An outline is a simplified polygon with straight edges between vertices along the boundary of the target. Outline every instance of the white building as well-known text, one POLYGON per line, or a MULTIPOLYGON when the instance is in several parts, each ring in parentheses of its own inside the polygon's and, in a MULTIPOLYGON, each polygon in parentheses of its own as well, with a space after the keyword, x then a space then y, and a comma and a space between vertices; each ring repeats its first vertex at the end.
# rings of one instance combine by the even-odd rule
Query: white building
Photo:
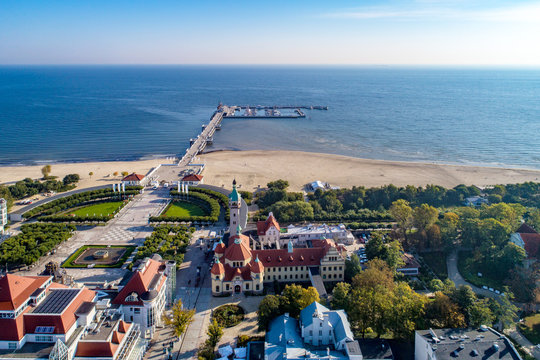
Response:
POLYGON ((1 198, 0 199, 0 234, 4 234, 4 228, 7 224, 8 220, 8 218, 7 202, 5 199, 1 198))
POLYGON ((181 183, 183 183, 190 186, 196 186, 200 184, 203 184, 203 176, 198 174, 190 174, 185 176, 181 179, 181 183))
POLYGON ((512 344, 505 336, 488 327, 482 326, 478 329, 438 329, 420 330, 415 332, 415 360, 439 360, 455 358, 463 360, 464 359, 476 360, 481 359, 520 360, 522 359, 512 344))
POLYGON ((281 229, 279 225, 272 212, 270 212, 269 215, 265 221, 257 221, 257 231, 259 242, 259 246, 270 247, 273 245, 275 245, 277 249, 282 248, 282 244, 280 242, 280 235, 281 229))
POLYGON ((116 297, 113 301, 113 304, 120 305, 120 310, 124 315, 124 319, 129 323, 135 323, 140 325, 141 331, 144 337, 151 338, 155 331, 156 327, 162 324, 162 315, 169 300, 172 300, 171 292, 175 290, 175 279, 168 275, 176 271, 176 263, 173 261, 162 261, 160 255, 154 255, 153 259, 145 258, 131 277, 127 284, 121 289, 116 297))
POLYGON ((286 228, 286 232, 282 232, 280 235, 280 247, 286 246, 289 240, 293 240, 293 245, 305 245, 307 240, 326 239, 331 239, 338 243, 349 245, 354 243, 355 239, 351 232, 342 224, 338 225, 314 225, 310 224, 302 227, 291 225, 286 228))
POLYGON ((133 173, 126 176, 122 179, 122 184, 125 184, 125 186, 143 186, 145 185, 147 181, 144 175, 136 174, 137 173, 133 173))

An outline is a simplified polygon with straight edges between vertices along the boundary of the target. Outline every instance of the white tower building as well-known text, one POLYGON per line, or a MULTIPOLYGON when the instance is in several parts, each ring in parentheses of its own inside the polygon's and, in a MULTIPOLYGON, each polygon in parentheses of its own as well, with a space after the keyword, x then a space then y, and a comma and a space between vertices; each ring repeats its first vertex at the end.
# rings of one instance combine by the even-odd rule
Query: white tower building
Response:
POLYGON ((240 216, 241 200, 241 196, 236 188, 236 180, 233 180, 233 189, 229 196, 230 221, 229 232, 230 230, 230 237, 238 235, 238 227, 240 224, 240 216))

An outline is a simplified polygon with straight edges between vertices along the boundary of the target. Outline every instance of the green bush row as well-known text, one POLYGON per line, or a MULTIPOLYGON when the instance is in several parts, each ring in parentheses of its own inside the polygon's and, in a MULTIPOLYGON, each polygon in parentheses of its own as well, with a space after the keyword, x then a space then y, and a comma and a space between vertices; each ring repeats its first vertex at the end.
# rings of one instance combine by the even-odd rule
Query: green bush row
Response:
MULTIPOLYGON (((30 210, 23 214, 23 217, 29 219, 37 216, 46 215, 52 215, 66 209, 78 206, 81 204, 95 200, 103 200, 113 198, 118 196, 118 192, 114 193, 111 189, 99 189, 75 194, 51 201, 30 210)), ((126 187, 126 191, 121 195, 125 196, 134 195, 139 194, 142 187, 138 186, 133 186, 131 187, 126 187)))
MULTIPOLYGON (((229 221, 230 216, 229 201, 228 196, 216 191, 204 188, 197 187, 189 188, 190 193, 196 192, 194 193, 200 193, 205 194, 218 201, 220 205, 226 210, 225 216, 225 221, 229 221)), ((179 191, 173 190, 170 192, 171 196, 175 196, 179 195, 179 191)))
POLYGON ((146 257, 150 257, 154 254, 158 254, 165 260, 175 260, 178 268, 183 261, 184 255, 187 249, 191 235, 195 230, 193 227, 188 229, 185 225, 175 226, 165 226, 156 226, 152 234, 147 238, 145 240, 144 244, 138 248, 136 259, 140 259, 146 257))
POLYGON ((198 222, 218 222, 220 211, 220 206, 217 200, 203 193, 191 192, 187 196, 179 193, 176 191, 171 191, 171 196, 178 199, 182 198, 183 201, 192 202, 202 207, 211 214, 208 216, 189 216, 177 217, 165 216, 151 217, 149 222, 159 222, 163 221, 172 222, 185 222, 189 221, 198 222))

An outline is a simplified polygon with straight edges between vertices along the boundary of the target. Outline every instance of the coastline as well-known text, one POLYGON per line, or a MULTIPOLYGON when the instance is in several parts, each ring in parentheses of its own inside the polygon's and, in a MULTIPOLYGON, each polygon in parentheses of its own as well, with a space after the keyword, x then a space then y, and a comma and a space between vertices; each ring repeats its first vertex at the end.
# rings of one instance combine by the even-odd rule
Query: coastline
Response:
MULTIPOLYGON (((197 156, 207 164, 204 174, 204 184, 228 187, 235 177, 243 190, 254 190, 260 186, 265 188, 267 182, 281 178, 289 181, 291 191, 300 191, 305 184, 317 180, 329 183, 333 186, 345 187, 360 186, 370 187, 391 184, 398 186, 412 185, 423 186, 430 184, 452 187, 461 184, 482 186, 530 181, 540 181, 540 170, 529 169, 463 165, 365 159, 333 154, 278 150, 274 151, 258 150, 237 151, 225 150, 216 150, 197 156)), ((115 183, 120 181, 121 175, 115 177, 112 173, 125 171, 145 174, 157 165, 168 162, 166 158, 157 158, 148 160, 95 162, 52 163, 52 175, 62 179, 66 174, 77 173, 82 177, 78 188, 84 188, 115 183), (89 171, 94 173, 90 178, 89 171)), ((40 178, 42 165, 18 166, 0 166, 0 184, 18 181, 28 177, 35 179, 40 178)))

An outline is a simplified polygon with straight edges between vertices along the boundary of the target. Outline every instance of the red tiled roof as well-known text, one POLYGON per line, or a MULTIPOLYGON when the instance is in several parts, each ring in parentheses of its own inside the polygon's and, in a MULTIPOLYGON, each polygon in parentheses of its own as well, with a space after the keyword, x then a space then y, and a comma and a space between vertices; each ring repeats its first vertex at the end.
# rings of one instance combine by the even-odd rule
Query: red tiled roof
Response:
POLYGON ((521 233, 519 234, 522 239, 524 243, 524 247, 527 254, 527 258, 532 259, 530 258, 535 258, 537 257, 540 246, 540 234, 536 233, 521 233))
POLYGON ((251 250, 249 244, 249 239, 247 236, 240 234, 241 235, 236 235, 229 238, 229 244, 226 250, 224 255, 225 259, 232 261, 239 261, 246 260, 251 258, 251 250), (237 243, 237 240, 240 240, 240 243, 237 243))
POLYGON ((185 182, 189 181, 193 182, 200 181, 204 178, 203 177, 202 175, 193 174, 189 174, 189 175, 184 176, 181 181, 185 182))
POLYGON ((320 265, 320 262, 327 252, 327 247, 315 247, 313 248, 294 248, 292 254, 286 249, 277 249, 255 250, 252 251, 253 256, 258 256, 264 267, 302 266, 311 266, 320 265))
POLYGON ((118 331, 119 331, 123 333, 127 333, 127 332, 132 325, 123 321, 124 320, 120 320, 119 323, 118 327, 118 331))
POLYGON ((231 281, 234 277, 239 276, 244 280, 251 280, 251 271, 249 266, 245 266, 241 268, 234 268, 227 264, 224 265, 225 270, 225 274, 224 281, 231 281))
POLYGON ((273 215, 274 214, 270 214, 266 220, 267 221, 258 221, 257 224, 257 232, 259 236, 261 235, 265 235, 268 230, 271 226, 274 226, 277 230, 279 233, 280 229, 280 228, 279 224, 273 215))
POLYGON ((215 261, 217 262, 212 266, 211 273, 214 275, 219 275, 225 273, 225 269, 223 264, 220 262, 215 261))
POLYGON ((255 273, 262 273, 264 270, 264 266, 260 260, 255 259, 250 263, 251 267, 251 271, 255 273))
POLYGON ((129 175, 128 175, 121 180, 123 181, 139 181, 143 180, 145 176, 139 174, 133 173, 129 175))
POLYGON ((225 253, 226 248, 224 243, 221 240, 217 245, 215 249, 214 250, 215 253, 221 254, 225 253))
MULTIPOLYGON (((113 301, 114 304, 121 304, 142 305, 142 300, 131 302, 126 302, 124 299, 134 292, 140 297, 145 292, 149 290, 149 286, 155 275, 159 274, 162 263, 155 260, 149 259, 146 266, 142 272, 138 270, 134 273, 126 285, 122 289, 113 301)), ((160 283, 155 290, 159 290, 165 281, 165 277, 163 277, 160 283)))
POLYGON ((405 264, 401 267, 402 269, 407 268, 418 268, 421 266, 420 265, 413 255, 407 253, 403 253, 401 257, 405 264))
POLYGON ((15 310, 27 300, 32 293, 46 282, 51 277, 47 276, 20 276, 18 275, 8 274, 0 278, 0 310, 15 310))
POLYGON ((525 223, 522 223, 520 227, 518 228, 516 232, 522 234, 520 233, 525 233, 535 234, 539 233, 532 228, 532 227, 525 223))
POLYGON ((77 345, 75 356, 78 357, 114 357, 115 354, 118 348, 118 345, 109 342, 93 341, 80 341, 77 345))

